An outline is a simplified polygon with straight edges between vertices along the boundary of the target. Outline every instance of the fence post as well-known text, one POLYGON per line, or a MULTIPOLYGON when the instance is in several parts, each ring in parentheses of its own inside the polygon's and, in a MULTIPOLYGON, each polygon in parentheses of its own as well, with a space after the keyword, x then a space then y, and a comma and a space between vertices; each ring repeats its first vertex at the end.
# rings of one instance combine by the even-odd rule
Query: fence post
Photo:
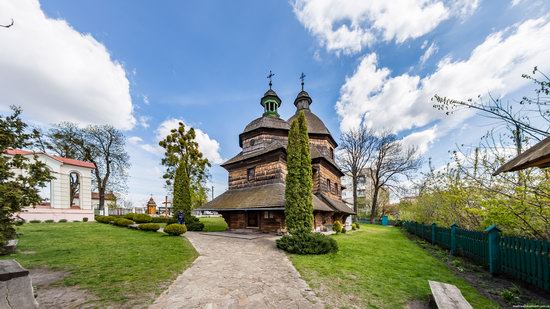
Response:
POLYGON ((431 241, 432 245, 435 245, 436 237, 436 223, 432 223, 431 228, 431 241))
POLYGON ((459 226, 455 223, 451 225, 451 238, 450 251, 451 255, 456 255, 456 250, 457 246, 456 241, 456 231, 458 227, 459 226))
POLYGON ((489 227, 484 231, 488 233, 488 259, 489 271, 491 274, 495 274, 499 272, 499 250, 500 230, 495 226, 497 225, 493 225, 489 227))

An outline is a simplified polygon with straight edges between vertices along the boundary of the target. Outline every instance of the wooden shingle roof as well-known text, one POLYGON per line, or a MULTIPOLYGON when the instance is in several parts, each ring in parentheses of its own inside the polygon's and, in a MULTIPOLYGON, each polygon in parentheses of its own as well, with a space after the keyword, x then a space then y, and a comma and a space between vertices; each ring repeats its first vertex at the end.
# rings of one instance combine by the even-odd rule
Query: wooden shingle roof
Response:
POLYGON ((531 167, 547 168, 550 167, 550 137, 547 138, 530 148, 525 151, 516 157, 506 163, 499 168, 493 175, 497 175, 503 172, 508 172, 522 170, 531 167))

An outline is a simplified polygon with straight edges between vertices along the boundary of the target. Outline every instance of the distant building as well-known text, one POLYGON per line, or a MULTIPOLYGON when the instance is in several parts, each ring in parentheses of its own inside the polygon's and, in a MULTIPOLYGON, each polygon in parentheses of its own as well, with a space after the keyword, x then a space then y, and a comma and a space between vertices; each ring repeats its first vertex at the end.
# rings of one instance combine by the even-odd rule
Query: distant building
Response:
POLYGON ((150 215, 156 214, 157 212, 157 205, 152 196, 151 196, 146 206, 146 213, 150 215))
MULTIPOLYGON (((370 216, 371 207, 373 194, 374 194, 374 187, 372 179, 370 176, 371 170, 366 168, 359 174, 357 182, 358 217, 366 216, 370 216)), ((345 202, 354 206, 352 178, 351 175, 347 174, 342 177, 342 184, 345 188, 342 192, 342 197, 345 202)), ((382 207, 389 202, 389 192, 386 188, 382 188, 379 192, 378 203, 380 211, 382 207)))
MULTIPOLYGON (((94 213, 92 201, 92 172, 95 168, 94 163, 55 156, 45 153, 35 153, 31 151, 15 149, 9 149, 3 155, 13 156, 20 155, 34 161, 34 155, 36 154, 38 160, 45 163, 54 179, 49 182, 45 187, 40 189, 40 194, 43 199, 39 205, 30 205, 24 208, 18 215, 26 220, 56 220, 65 219, 69 221, 77 220, 81 220, 85 217, 90 220, 94 220, 94 213), (73 192, 71 195, 71 188, 73 192)), ((25 171, 20 170, 16 170, 15 173, 20 174, 25 171)))

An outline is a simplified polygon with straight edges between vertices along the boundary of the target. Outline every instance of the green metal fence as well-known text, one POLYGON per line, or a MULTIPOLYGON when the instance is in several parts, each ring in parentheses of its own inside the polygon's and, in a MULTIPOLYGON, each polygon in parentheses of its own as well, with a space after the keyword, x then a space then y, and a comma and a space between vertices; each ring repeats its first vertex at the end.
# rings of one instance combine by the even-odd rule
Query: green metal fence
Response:
POLYGON ((438 227, 434 224, 428 225, 415 222, 403 222, 403 227, 410 233, 422 238, 431 243, 450 250, 451 254, 467 257, 476 263, 487 267, 492 274, 502 273, 550 292, 550 243, 546 241, 529 239, 517 237, 501 237, 500 232, 495 225, 482 232, 461 229, 454 225, 449 228, 438 227))

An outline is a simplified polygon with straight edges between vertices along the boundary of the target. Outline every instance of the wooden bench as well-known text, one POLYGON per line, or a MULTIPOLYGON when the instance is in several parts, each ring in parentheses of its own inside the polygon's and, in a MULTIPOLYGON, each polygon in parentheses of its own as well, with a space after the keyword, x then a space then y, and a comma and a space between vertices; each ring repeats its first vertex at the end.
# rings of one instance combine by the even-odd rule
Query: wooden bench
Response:
POLYGON ((38 304, 35 299, 29 271, 25 269, 15 260, 0 260, 0 308, 21 308, 25 309, 30 308, 38 308, 38 304))
POLYGON ((460 291, 455 285, 438 282, 429 280, 429 285, 431 289, 434 300, 438 308, 447 309, 471 309, 473 308, 467 301, 463 296, 460 291))

